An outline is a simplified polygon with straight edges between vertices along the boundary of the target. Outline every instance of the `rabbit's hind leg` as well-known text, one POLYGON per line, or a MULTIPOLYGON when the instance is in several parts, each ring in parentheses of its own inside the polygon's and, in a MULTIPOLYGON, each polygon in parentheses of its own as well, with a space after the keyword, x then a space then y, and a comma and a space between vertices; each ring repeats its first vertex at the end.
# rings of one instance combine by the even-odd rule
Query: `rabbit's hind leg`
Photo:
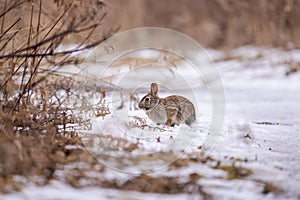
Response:
POLYGON ((186 123, 189 127, 190 126, 196 122, 196 120, 195 115, 193 115, 191 116, 185 120, 185 125, 186 123))

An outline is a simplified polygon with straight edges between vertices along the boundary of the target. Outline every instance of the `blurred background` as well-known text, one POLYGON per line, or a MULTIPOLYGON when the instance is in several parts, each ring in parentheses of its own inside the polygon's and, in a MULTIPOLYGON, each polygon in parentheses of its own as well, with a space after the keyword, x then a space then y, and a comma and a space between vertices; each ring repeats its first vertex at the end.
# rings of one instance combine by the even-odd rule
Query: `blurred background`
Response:
MULTIPOLYGON (((74 17, 79 17, 87 12, 94 16, 105 11, 107 15, 98 31, 94 32, 93 37, 97 37, 107 29, 118 27, 120 31, 141 27, 161 27, 168 28, 182 32, 193 38, 205 47, 217 48, 234 47, 251 44, 256 45, 270 45, 286 47, 300 47, 300 14, 298 11, 300 7, 300 0, 280 0, 276 1, 264 0, 255 0, 251 1, 237 0, 166 0, 162 1, 140 0, 108 0, 104 1, 92 0, 84 1, 62 0, 56 0, 54 1, 43 1, 44 12, 48 19, 43 17, 44 22, 50 21, 60 14, 59 10, 63 10, 71 2, 75 3, 77 7, 74 17)), ((30 22, 30 11, 31 7, 30 3, 26 3, 6 16, 12 20, 22 13, 22 18, 23 27, 28 27, 30 22)), ((7 0, 1 0, 3 6, 7 0)), ((73 35, 71 40, 75 40, 73 35)))
POLYGON ((108 14, 108 21, 113 24, 119 24, 122 30, 146 26, 153 26, 169 28, 185 33, 196 40, 204 46, 217 48, 222 47, 235 47, 248 44, 261 45, 276 45, 285 46, 291 43, 299 47, 300 43, 300 14, 297 9, 300 8, 300 1, 296 0, 281 0, 277 1, 263 0, 246 1, 242 0, 199 0, 195 1, 191 0, 168 0, 162 1, 140 0, 133 0, 127 1, 118 0, 114 1, 106 1, 110 10, 108 14))

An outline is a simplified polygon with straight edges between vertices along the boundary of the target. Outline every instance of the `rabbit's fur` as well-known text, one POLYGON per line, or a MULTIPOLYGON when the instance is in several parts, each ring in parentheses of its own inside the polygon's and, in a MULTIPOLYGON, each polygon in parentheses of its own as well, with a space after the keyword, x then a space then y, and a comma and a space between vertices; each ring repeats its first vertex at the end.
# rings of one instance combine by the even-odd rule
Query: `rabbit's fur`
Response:
POLYGON ((181 96, 175 95, 169 96, 165 98, 159 98, 157 92, 158 94, 158 86, 156 83, 152 83, 150 88, 150 92, 141 99, 139 103, 139 108, 144 109, 148 117, 153 121, 158 124, 164 124, 168 126, 173 126, 181 124, 179 123, 184 123, 188 125, 192 125, 196 120, 195 110, 193 104, 186 98, 181 96))

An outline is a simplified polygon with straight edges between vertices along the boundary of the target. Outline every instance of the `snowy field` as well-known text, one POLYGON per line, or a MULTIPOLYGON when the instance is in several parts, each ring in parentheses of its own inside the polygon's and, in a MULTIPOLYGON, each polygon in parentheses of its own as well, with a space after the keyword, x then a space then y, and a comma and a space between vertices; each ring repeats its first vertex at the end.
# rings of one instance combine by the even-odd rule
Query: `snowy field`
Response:
MULTIPOLYGON (((94 119, 94 124, 99 125, 93 130, 100 131, 105 135, 111 134, 113 137, 125 139, 131 144, 137 144, 132 150, 126 151, 101 144, 110 142, 91 137, 95 143, 103 148, 94 149, 88 145, 89 141, 85 143, 87 147, 100 161, 105 167, 105 171, 96 170, 85 176, 91 178, 98 177, 102 180, 113 180, 120 185, 139 176, 143 173, 150 177, 170 177, 182 184, 189 185, 181 193, 167 194, 149 192, 145 193, 130 190, 106 189, 89 183, 89 179, 82 180, 81 187, 75 188, 67 184, 64 175, 73 169, 84 167, 85 163, 76 163, 71 166, 66 166, 55 172, 55 178, 48 185, 40 187, 33 185, 28 185, 21 192, 0 196, 0 199, 132 199, 247 199, 300 199, 300 150, 299 146, 300 138, 300 72, 285 75, 291 65, 300 65, 300 50, 284 50, 273 48, 259 48, 248 46, 227 52, 207 50, 220 73, 224 87, 226 99, 225 103, 226 111, 222 133, 213 149, 208 152, 203 152, 202 142, 208 131, 210 122, 212 106, 209 93, 204 86, 195 87, 199 96, 194 97, 196 102, 199 97, 198 122, 192 129, 184 126, 172 128, 162 126, 154 131, 149 127, 144 128, 153 132, 151 136, 139 135, 139 140, 134 137, 135 133, 140 134, 139 127, 126 127, 134 131, 125 137, 123 133, 118 130, 113 118, 107 117, 94 119), (143 155, 153 155, 153 159, 145 159, 143 155), (187 133, 182 135, 176 133, 187 133)), ((138 110, 133 110, 130 114, 144 117, 144 113, 138 110)), ((186 96, 185 91, 179 88, 175 92, 186 96)), ((138 94, 140 99, 147 91, 142 89, 138 94)), ((145 117, 147 125, 152 123, 145 117)), ((167 87, 162 96, 168 93, 167 87)))

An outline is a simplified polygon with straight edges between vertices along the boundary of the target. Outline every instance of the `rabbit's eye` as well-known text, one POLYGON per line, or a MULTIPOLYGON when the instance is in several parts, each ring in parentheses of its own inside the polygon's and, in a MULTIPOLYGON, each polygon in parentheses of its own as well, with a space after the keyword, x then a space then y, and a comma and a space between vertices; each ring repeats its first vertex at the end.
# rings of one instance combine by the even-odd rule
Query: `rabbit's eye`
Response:
POLYGON ((145 100, 147 102, 150 100, 148 96, 145 100))

